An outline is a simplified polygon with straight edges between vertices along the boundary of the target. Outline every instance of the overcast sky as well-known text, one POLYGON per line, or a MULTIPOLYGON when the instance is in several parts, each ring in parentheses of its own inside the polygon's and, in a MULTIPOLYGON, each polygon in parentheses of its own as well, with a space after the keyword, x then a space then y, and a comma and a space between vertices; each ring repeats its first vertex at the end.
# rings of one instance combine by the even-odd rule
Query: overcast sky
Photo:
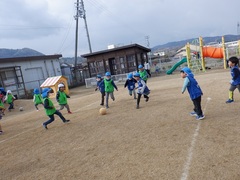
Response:
MULTIPOLYGON (((149 36, 149 43, 150 47, 167 43, 167 42, 176 41, 203 36, 216 36, 228 34, 237 34, 237 25, 240 20, 239 10, 240 4, 240 0, 84 0, 87 21, 93 52, 107 49, 107 46, 112 44, 119 45, 127 45, 132 43, 136 43, 147 46, 147 42, 146 37, 149 36)), ((0 48, 19 49, 27 47, 38 51, 48 55, 57 54, 61 54, 65 57, 74 57, 75 45, 75 34, 76 22, 73 16, 76 14, 75 0, 0 0, 0 48)), ((79 22, 78 55, 89 53, 89 51, 84 20, 79 17, 79 22)))

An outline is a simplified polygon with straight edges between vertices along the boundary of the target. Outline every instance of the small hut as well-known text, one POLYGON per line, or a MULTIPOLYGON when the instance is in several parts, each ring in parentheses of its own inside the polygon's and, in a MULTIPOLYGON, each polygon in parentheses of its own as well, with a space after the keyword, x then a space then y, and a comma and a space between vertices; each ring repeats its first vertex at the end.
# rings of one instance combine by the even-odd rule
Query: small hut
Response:
POLYGON ((68 86, 67 79, 65 76, 56 76, 54 77, 50 77, 45 80, 41 85, 40 87, 43 88, 51 88, 53 91, 54 92, 50 94, 50 98, 55 98, 56 96, 56 94, 58 90, 58 85, 60 84, 64 84, 65 86, 65 92, 68 96, 70 94, 68 86))

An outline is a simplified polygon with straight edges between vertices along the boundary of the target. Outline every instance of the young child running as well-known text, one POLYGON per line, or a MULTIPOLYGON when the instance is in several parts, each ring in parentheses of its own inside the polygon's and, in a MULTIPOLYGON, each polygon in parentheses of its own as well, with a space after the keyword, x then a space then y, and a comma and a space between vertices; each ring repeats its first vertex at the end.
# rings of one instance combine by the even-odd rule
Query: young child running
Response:
POLYGON ((128 87, 129 94, 131 97, 133 93, 134 96, 134 99, 138 99, 136 98, 135 83, 137 83, 137 81, 133 78, 133 74, 131 72, 129 75, 128 73, 128 78, 125 83, 124 88, 128 87))
POLYGON ((226 102, 226 103, 230 103, 234 102, 233 93, 236 88, 238 88, 238 89, 240 93, 240 73, 238 65, 239 63, 239 59, 236 57, 230 57, 228 61, 228 64, 230 68, 231 72, 232 80, 230 82, 229 94, 229 98, 226 102))
POLYGON ((103 106, 104 104, 105 91, 104 80, 101 76, 102 75, 97 75, 97 79, 96 77, 97 83, 97 88, 96 86, 95 91, 99 90, 101 94, 101 101, 100 105, 103 106))
POLYGON ((196 116, 196 120, 201 120, 205 118, 205 117, 203 114, 201 107, 201 97, 203 94, 201 89, 194 77, 193 73, 191 71, 187 66, 180 71, 180 75, 183 79, 184 77, 184 83, 182 89, 182 94, 184 93, 186 89, 188 90, 190 97, 193 102, 194 106, 193 112, 190 113, 191 116, 196 116))
POLYGON ((5 97, 5 102, 7 102, 9 104, 8 111, 11 111, 11 109, 14 109, 14 100, 16 99, 12 94, 11 90, 7 90, 7 93, 5 97))
POLYGON ((138 66, 140 77, 143 81, 144 80, 145 83, 147 83, 148 75, 147 71, 144 69, 143 65, 140 65, 138 66))
POLYGON ((115 99, 113 92, 114 92, 114 87, 118 92, 118 89, 114 82, 111 78, 111 74, 110 72, 106 72, 105 76, 107 77, 104 78, 104 82, 106 97, 106 108, 109 108, 108 103, 109 95, 110 95, 112 100, 114 101, 115 99))
POLYGON ((65 106, 69 114, 73 114, 72 113, 70 110, 70 108, 67 101, 68 100, 66 99, 71 97, 69 96, 64 92, 65 88, 64 84, 59 84, 58 87, 59 88, 56 96, 56 99, 60 106, 60 109, 58 110, 62 110, 65 106))
POLYGON ((34 105, 37 111, 39 110, 38 107, 39 104, 42 104, 43 106, 43 100, 39 91, 39 89, 35 88, 34 90, 34 94, 33 99, 34 105))
POLYGON ((46 129, 48 129, 47 125, 51 123, 55 120, 54 115, 55 114, 59 116, 63 122, 64 123, 66 123, 70 121, 71 120, 66 120, 63 115, 62 115, 60 111, 56 110, 56 109, 53 104, 53 103, 49 97, 49 93, 53 90, 49 88, 45 88, 42 93, 42 96, 45 110, 47 117, 48 115, 50 119, 43 123, 43 127, 46 129))
POLYGON ((136 109, 139 109, 140 100, 142 95, 144 95, 145 101, 148 102, 149 98, 150 91, 146 84, 144 80, 142 80, 139 73, 135 73, 134 75, 134 79, 137 81, 138 85, 138 87, 136 87, 138 96, 137 99, 137 104, 136 109))

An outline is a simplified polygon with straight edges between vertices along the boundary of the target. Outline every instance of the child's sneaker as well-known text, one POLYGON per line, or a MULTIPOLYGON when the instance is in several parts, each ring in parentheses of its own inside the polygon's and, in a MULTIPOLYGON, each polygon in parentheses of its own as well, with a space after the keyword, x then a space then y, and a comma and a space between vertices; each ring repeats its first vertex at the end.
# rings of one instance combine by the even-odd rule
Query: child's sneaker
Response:
POLYGON ((148 102, 149 101, 149 97, 147 97, 145 101, 148 102))
POLYGON ((227 103, 231 103, 235 101, 231 99, 230 99, 229 99, 225 102, 227 103))
POLYGON ((48 130, 47 125, 43 124, 43 126, 46 130, 47 128, 48 130))
POLYGON ((189 115, 193 116, 197 116, 197 113, 194 111, 189 113, 191 114, 189 115))
POLYGON ((64 123, 66 123, 70 122, 70 120, 65 120, 64 123))
POLYGON ((0 131, 0 135, 3 134, 3 131, 0 131))
POLYGON ((137 104, 136 109, 139 109, 139 105, 138 106, 137 104))
POLYGON ((72 114, 72 112, 70 111, 68 111, 68 114, 72 114))
POLYGON ((201 120, 205 118, 205 116, 203 115, 199 115, 201 116, 196 116, 196 120, 201 120))

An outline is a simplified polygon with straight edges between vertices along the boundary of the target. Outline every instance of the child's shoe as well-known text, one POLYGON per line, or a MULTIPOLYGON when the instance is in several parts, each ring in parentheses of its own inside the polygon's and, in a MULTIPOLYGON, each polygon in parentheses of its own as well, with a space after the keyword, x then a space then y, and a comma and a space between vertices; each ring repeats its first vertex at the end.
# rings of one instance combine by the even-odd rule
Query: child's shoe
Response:
POLYGON ((199 115, 201 116, 196 116, 196 120, 201 120, 205 118, 205 116, 203 115, 199 115))
POLYGON ((138 106, 137 104, 136 109, 139 109, 139 105, 138 106))
POLYGON ((196 112, 194 111, 189 113, 191 114, 189 115, 194 116, 198 116, 196 112))
POLYGON ((101 103, 100 105, 103 106, 105 104, 101 103))
POLYGON ((43 122, 43 127, 46 129, 48 129, 47 124, 46 126, 43 122))
POLYGON ((0 131, 0 135, 3 134, 3 131, 0 131))
POLYGON ((230 99, 229 99, 225 102, 227 103, 231 103, 235 101, 231 99, 230 99))
POLYGON ((148 102, 149 101, 149 97, 147 97, 145 101, 148 102))
POLYGON ((68 114, 72 114, 72 112, 70 111, 68 111, 68 114))
POLYGON ((110 108, 108 107, 110 106, 106 105, 106 109, 110 108))
POLYGON ((62 121, 65 123, 70 122, 70 120, 64 120, 66 121, 62 121))

